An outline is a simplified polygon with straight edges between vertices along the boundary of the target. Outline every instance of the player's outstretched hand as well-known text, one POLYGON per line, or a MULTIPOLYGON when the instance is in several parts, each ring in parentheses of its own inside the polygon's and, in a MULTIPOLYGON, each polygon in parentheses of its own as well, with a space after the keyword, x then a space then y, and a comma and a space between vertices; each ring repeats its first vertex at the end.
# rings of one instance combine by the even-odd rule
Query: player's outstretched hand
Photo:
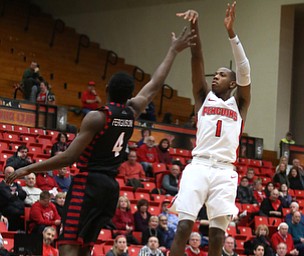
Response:
POLYGON ((171 40, 172 39, 171 47, 177 52, 179 52, 183 50, 188 47, 194 46, 195 44, 196 43, 192 42, 194 38, 196 38, 197 35, 196 35, 194 30, 187 32, 187 27, 184 27, 183 31, 181 33, 177 38, 174 32, 172 32, 171 40))
POLYGON ((228 31, 233 29, 233 25, 235 20, 236 15, 235 12, 236 5, 236 1, 235 0, 231 6, 228 2, 227 6, 226 13, 224 21, 224 24, 227 30, 228 31))
POLYGON ((25 168, 21 168, 17 170, 16 170, 11 174, 10 174, 6 180, 5 180, 8 185, 11 185, 15 180, 25 176, 29 174, 26 170, 23 169, 25 168))
POLYGON ((197 20, 199 16, 198 12, 194 10, 187 10, 189 11, 178 13, 176 13, 176 16, 181 17, 185 18, 184 19, 189 21, 193 23, 194 24, 197 20))

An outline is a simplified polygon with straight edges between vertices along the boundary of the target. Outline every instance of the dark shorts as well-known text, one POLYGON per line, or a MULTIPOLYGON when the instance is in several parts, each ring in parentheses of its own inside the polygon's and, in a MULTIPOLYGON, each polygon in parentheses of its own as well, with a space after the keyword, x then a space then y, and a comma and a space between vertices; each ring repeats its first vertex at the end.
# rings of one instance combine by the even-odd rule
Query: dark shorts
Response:
POLYGON ((64 212, 62 217, 63 227, 59 236, 58 244, 78 244, 82 246, 93 246, 98 236, 100 231, 112 218, 115 212, 119 195, 119 185, 114 177, 109 176, 102 173, 94 172, 81 172, 74 177, 67 195, 64 208, 64 212))

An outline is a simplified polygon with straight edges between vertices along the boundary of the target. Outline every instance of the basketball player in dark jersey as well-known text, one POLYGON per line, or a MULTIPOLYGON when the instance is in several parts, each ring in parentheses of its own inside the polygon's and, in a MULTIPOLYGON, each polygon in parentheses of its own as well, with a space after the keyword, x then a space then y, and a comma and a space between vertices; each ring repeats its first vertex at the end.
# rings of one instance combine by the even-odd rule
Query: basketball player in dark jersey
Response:
POLYGON ((83 120, 78 134, 66 151, 47 160, 16 170, 6 181, 9 185, 16 179, 32 173, 37 173, 70 165, 77 161, 80 172, 74 177, 67 195, 63 219, 63 225, 59 239, 59 250, 61 256, 82 256, 91 255, 90 251, 95 242, 102 227, 113 217, 119 194, 119 186, 115 179, 117 169, 123 160, 123 154, 133 131, 134 121, 152 100, 161 88, 170 70, 176 56, 179 52, 192 45, 191 40, 197 36, 192 32, 186 32, 186 27, 178 38, 172 33, 171 45, 166 56, 149 81, 134 98, 131 98, 134 88, 133 78, 124 73, 115 74, 110 80, 106 89, 107 95, 107 105, 99 109, 88 113, 83 120))

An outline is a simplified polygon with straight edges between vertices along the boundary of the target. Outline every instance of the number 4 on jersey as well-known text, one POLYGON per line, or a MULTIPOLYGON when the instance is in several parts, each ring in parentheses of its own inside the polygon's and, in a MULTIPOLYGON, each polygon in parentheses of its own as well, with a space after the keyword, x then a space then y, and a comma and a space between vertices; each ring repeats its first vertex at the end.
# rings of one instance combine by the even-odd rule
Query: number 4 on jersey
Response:
POLYGON ((115 143, 113 147, 112 152, 114 152, 114 156, 117 157, 119 156, 120 152, 123 148, 122 146, 123 144, 125 132, 122 132, 115 143))

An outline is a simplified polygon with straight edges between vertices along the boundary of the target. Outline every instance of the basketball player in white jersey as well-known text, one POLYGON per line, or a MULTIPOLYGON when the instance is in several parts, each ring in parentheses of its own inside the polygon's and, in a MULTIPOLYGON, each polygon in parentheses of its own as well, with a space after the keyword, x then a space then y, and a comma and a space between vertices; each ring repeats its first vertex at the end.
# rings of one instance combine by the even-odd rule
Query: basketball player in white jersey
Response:
MULTIPOLYGON (((193 157, 192 162, 184 169, 178 194, 171 208, 179 213, 179 222, 173 244, 170 252, 170 256, 180 256, 184 255, 184 249, 199 211, 205 203, 209 220, 209 256, 222 256, 222 248, 226 229, 232 216, 236 215, 238 211, 235 204, 238 176, 234 169, 233 163, 236 161, 240 135, 250 102, 250 66, 242 46, 233 29, 235 17, 235 1, 232 5, 228 5, 224 22, 230 41, 236 65, 236 73, 227 68, 220 68, 216 71, 210 89, 205 79, 204 62, 199 35, 196 39, 196 45, 191 49, 192 57, 191 61, 192 67, 192 75, 193 91, 195 102, 195 111, 197 115, 197 135, 196 146, 192 152, 193 157)), ((189 20, 193 29, 198 35, 198 13, 192 10, 176 15, 189 20)))

